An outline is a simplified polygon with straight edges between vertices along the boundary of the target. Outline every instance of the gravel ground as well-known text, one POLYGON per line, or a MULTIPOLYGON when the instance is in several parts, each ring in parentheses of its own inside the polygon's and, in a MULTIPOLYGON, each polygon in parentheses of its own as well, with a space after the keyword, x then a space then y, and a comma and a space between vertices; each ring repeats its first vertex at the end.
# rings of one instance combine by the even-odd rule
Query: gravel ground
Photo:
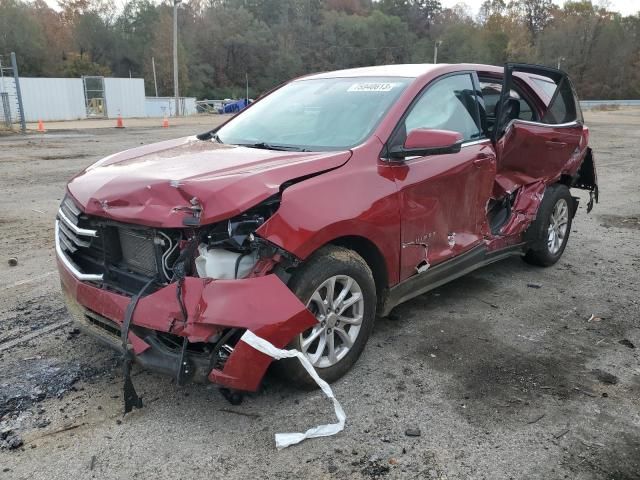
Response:
POLYGON ((147 406, 122 417, 120 365, 115 355, 68 324, 8 349, 11 341, 67 320, 54 267, 52 223, 67 179, 90 163, 112 152, 142 144, 199 132, 216 120, 207 118, 166 129, 154 128, 56 130, 43 135, 1 136, 0 287, 0 478, 22 479, 115 478, 321 478, 556 479, 640 479, 640 165, 636 159, 640 139, 640 109, 588 113, 601 187, 601 202, 589 216, 581 205, 564 258, 551 269, 534 268, 515 258, 493 265, 398 307, 389 318, 379 320, 363 356, 352 371, 333 387, 347 414, 347 429, 335 437, 310 440, 278 452, 272 435, 334 421, 331 405, 319 392, 299 392, 269 376, 263 390, 232 408, 212 385, 177 387, 171 379, 134 369, 134 381, 147 406), (10 257, 18 259, 17 267, 7 265, 10 257))

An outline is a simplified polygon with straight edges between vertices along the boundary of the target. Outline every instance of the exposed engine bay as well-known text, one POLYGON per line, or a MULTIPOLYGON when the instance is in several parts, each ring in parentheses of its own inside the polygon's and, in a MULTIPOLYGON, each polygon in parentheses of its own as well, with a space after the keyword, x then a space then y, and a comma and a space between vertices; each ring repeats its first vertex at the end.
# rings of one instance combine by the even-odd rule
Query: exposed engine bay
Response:
MULTIPOLYGON (((278 262, 283 262, 287 268, 296 262, 295 258, 253 234, 277 209, 280 201, 278 194, 243 214, 225 221, 199 228, 171 229, 161 229, 125 224, 82 214, 69 197, 63 201, 59 214, 58 238, 61 250, 84 275, 100 276, 102 284, 121 293, 134 294, 148 281, 153 279, 153 289, 166 285, 185 275, 222 280, 236 279, 267 272, 278 262), (181 270, 176 272, 178 264, 181 270)), ((285 268, 279 271, 284 275, 285 268)))
MULTIPOLYGON (((269 198, 250 210, 228 220, 201 227, 186 227, 182 229, 162 229, 122 223, 82 213, 69 196, 65 197, 59 210, 56 228, 56 245, 60 259, 74 276, 85 281, 73 286, 74 279, 69 275, 67 291, 91 286, 92 292, 90 299, 96 306, 78 303, 75 314, 95 332, 108 336, 110 345, 125 352, 126 377, 125 398, 126 411, 139 404, 130 380, 131 346, 140 362, 157 370, 175 375, 179 385, 188 381, 205 381, 213 375, 220 375, 250 321, 244 322, 240 311, 235 319, 225 315, 212 323, 202 318, 207 312, 194 311, 190 294, 197 290, 203 299, 207 290, 217 290, 218 283, 209 285, 210 280, 230 281, 263 277, 278 277, 276 289, 281 290, 292 300, 292 316, 305 310, 306 324, 315 323, 314 319, 285 286, 291 270, 299 261, 293 256, 253 233, 278 209, 280 194, 269 198), (129 304, 119 306, 121 313, 105 304, 96 291, 112 292, 129 304), (152 292, 165 297, 163 302, 152 302, 152 308, 156 313, 144 312, 146 300, 152 292), (147 320, 133 322, 134 312, 147 320), (118 337, 122 339, 122 348, 118 348, 118 337), (121 326, 116 320, 124 317, 121 326)), ((241 395, 228 388, 222 391, 234 404, 241 400, 241 395)), ((281 347, 287 344, 276 337, 270 339, 281 347)), ((263 283, 252 283, 259 292, 263 283)), ((239 389, 255 388, 239 383, 239 389)), ((224 377, 219 383, 225 385, 224 377)))

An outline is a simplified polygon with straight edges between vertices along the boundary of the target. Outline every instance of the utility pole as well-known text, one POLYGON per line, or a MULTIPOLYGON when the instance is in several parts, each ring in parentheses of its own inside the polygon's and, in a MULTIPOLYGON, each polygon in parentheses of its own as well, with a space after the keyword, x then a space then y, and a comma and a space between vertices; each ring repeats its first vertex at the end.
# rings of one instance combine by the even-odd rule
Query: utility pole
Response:
POLYGON ((246 106, 248 106, 249 98, 249 86, 248 77, 248 73, 245 73, 246 89, 246 106))
POLYGON ((175 115, 180 116, 179 96, 178 73, 178 28, 177 19, 178 5, 182 0, 173 0, 173 66, 174 86, 175 108, 175 115))
POLYGON ((157 80, 156 74, 155 61, 154 57, 152 57, 152 66, 154 82, 155 92, 155 96, 158 97, 157 80))
POLYGON ((437 63, 438 49, 438 48, 442 43, 441 39, 434 42, 434 56, 433 63, 435 64, 437 63))
POLYGON ((565 59, 564 57, 558 57, 557 68, 559 70, 560 70, 562 61, 566 60, 565 59))

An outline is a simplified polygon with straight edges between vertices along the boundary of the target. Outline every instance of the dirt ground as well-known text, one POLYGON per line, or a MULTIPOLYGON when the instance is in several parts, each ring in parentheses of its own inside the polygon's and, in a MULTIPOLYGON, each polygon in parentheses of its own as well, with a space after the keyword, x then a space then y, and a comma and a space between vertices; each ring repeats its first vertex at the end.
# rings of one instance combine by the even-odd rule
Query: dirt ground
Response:
POLYGON ((1 199, 0 232, 0 479, 126 478, 274 478, 600 479, 621 480, 640 479, 640 161, 640 109, 588 113, 601 187, 601 203, 587 216, 585 194, 563 259, 551 269, 533 268, 517 258, 493 265, 398 307, 388 319, 379 319, 366 350, 354 369, 333 387, 347 414, 347 428, 337 436, 311 440, 277 452, 273 435, 335 421, 331 405, 319 392, 300 392, 269 376, 262 391, 248 398, 239 406, 230 406, 213 385, 177 387, 171 379, 134 369, 134 380, 146 407, 122 417, 121 366, 116 355, 68 325, 54 268, 53 221, 68 178, 106 154, 138 145, 203 131, 217 120, 207 117, 167 129, 146 127, 58 130, 42 135, 0 135, 1 199), (32 334, 35 338, 11 347, 13 340, 32 334), (406 436, 406 429, 420 429, 420 436, 406 436), (18 260, 17 266, 8 266, 11 256, 18 260))

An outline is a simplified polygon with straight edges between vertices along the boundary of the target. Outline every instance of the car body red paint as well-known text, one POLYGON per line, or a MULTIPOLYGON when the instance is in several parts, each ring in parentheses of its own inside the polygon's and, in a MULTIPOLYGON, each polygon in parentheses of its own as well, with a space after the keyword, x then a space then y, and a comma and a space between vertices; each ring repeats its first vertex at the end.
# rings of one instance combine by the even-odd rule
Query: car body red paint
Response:
MULTIPOLYGON (((189 275, 184 279, 182 296, 188 317, 184 318, 176 297, 176 282, 169 281, 141 299, 133 316, 129 342, 140 361, 152 347, 144 335, 158 331, 203 346, 230 328, 249 329, 281 348, 287 345, 294 337, 315 324, 316 319, 271 269, 283 253, 300 263, 329 242, 365 244, 381 261, 372 266, 382 295, 414 280, 421 270, 453 260, 479 247, 495 253, 524 242, 523 233, 535 218, 546 187, 557 182, 596 190, 594 168, 590 180, 576 181, 585 157, 593 158, 588 147, 588 129, 579 121, 558 125, 512 119, 498 138, 481 137, 453 151, 396 161, 384 152, 399 123, 421 94, 441 79, 458 74, 502 80, 505 69, 486 65, 413 65, 363 68, 310 76, 300 79, 392 77, 412 79, 367 138, 354 147, 336 151, 288 152, 224 145, 191 137, 136 148, 107 157, 76 176, 68 185, 68 193, 82 216, 157 229, 191 230, 226 221, 276 195, 281 195, 278 208, 253 234, 281 251, 274 260, 268 260, 244 279, 215 280, 189 275), (488 217, 488 203, 511 198, 511 215, 498 231, 492 230, 488 217), (196 212, 197 225, 186 226, 185 221, 196 212)), ((104 328, 118 330, 132 295, 95 280, 84 281, 76 276, 59 250, 58 260, 61 282, 72 312, 94 333, 108 339, 104 328)), ((256 390, 271 359, 239 341, 220 370, 205 364, 200 376, 230 389, 256 390)), ((520 93, 528 98, 536 119, 542 117, 551 100, 532 79, 535 73, 514 71, 511 78, 520 93)), ((417 134, 404 148, 446 147, 438 142, 459 138, 449 132, 441 132, 429 141, 417 134)))

